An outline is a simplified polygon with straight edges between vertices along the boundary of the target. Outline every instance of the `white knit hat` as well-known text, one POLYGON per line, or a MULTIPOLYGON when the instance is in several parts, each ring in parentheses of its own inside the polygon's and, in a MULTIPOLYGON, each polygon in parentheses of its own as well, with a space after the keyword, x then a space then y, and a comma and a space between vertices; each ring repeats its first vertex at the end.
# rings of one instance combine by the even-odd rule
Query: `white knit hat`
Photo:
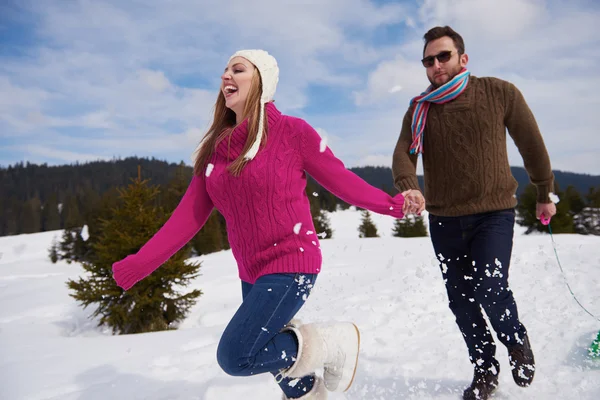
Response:
POLYGON ((249 50, 242 50, 238 51, 230 57, 229 61, 235 57, 243 57, 252 63, 258 70, 260 74, 262 82, 262 95, 260 101, 260 110, 258 130, 255 142, 251 146, 245 156, 247 160, 253 159, 257 153, 261 143, 263 134, 263 124, 265 108, 265 104, 273 100, 273 99, 279 79, 279 70, 276 59, 266 51, 257 49, 251 49, 249 50))

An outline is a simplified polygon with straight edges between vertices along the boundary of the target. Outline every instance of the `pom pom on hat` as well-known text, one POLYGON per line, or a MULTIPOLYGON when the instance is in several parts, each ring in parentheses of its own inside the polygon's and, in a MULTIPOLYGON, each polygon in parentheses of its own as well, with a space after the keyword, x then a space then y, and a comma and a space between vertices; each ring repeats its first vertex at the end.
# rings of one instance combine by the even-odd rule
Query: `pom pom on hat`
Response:
POLYGON ((276 89, 279 79, 279 70, 276 59, 266 51, 258 49, 252 49, 248 50, 239 50, 230 57, 229 61, 235 57, 243 57, 252 63, 258 70, 260 74, 262 82, 262 95, 260 101, 261 105, 260 110, 258 132, 254 142, 244 157, 248 160, 253 159, 257 153, 261 143, 264 129, 263 125, 265 109, 265 104, 273 100, 276 89))

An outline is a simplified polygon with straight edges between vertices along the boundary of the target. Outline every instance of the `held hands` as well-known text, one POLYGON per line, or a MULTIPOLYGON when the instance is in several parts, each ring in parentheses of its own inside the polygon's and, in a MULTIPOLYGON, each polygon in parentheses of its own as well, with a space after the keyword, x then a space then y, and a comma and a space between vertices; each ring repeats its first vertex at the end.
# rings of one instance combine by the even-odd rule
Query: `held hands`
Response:
POLYGON ((397 219, 401 219, 404 218, 405 214, 403 210, 404 208, 405 203, 405 199, 403 195, 401 194, 396 194, 392 199, 392 205, 389 212, 384 213, 392 216, 397 219))
POLYGON ((425 200, 423 196, 419 190, 410 189, 402 193, 405 199, 403 210, 404 214, 415 214, 420 215, 425 208, 425 200))
POLYGON ((556 214, 556 207, 554 203, 536 203, 536 218, 540 220, 545 225, 547 225, 552 217, 556 214))

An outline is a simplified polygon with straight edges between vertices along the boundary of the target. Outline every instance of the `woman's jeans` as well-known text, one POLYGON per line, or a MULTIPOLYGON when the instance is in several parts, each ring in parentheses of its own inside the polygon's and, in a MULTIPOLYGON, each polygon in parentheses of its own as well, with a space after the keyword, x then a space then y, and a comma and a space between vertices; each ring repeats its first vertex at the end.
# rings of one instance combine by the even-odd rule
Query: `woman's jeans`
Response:
MULTIPOLYGON (((235 376, 248 376, 269 372, 275 375, 294 364, 298 351, 298 342, 295 334, 289 331, 282 331, 304 304, 310 294, 317 276, 316 274, 295 273, 291 274, 273 274, 262 276, 253 284, 242 282, 242 290, 243 302, 224 331, 217 350, 217 359, 220 366, 227 374, 235 376)), ((299 380, 283 379, 279 384, 286 396, 290 398, 300 397, 312 389, 315 376, 308 376, 299 380)))

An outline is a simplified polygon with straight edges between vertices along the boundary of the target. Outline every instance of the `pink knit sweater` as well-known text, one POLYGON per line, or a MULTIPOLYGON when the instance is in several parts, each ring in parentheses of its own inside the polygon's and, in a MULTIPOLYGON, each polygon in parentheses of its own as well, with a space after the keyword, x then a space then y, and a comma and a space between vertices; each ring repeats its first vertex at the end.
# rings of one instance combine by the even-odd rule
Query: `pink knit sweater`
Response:
POLYGON ((312 222, 308 198, 305 192, 306 182, 305 171, 336 196, 348 203, 382 214, 402 218, 403 195, 392 197, 383 191, 371 186, 345 167, 321 141, 319 134, 304 120, 282 115, 272 102, 267 106, 268 126, 268 139, 255 158, 246 165, 239 177, 232 176, 226 169, 227 165, 241 153, 247 137, 247 120, 233 131, 230 141, 226 139, 218 145, 204 176, 194 176, 184 196, 168 221, 137 253, 129 256, 113 265, 113 273, 118 285, 126 290, 158 268, 190 240, 202 227, 215 207, 221 212, 227 223, 228 238, 239 269, 239 278, 253 284, 259 276, 275 273, 320 273, 322 258, 318 237, 312 222))

